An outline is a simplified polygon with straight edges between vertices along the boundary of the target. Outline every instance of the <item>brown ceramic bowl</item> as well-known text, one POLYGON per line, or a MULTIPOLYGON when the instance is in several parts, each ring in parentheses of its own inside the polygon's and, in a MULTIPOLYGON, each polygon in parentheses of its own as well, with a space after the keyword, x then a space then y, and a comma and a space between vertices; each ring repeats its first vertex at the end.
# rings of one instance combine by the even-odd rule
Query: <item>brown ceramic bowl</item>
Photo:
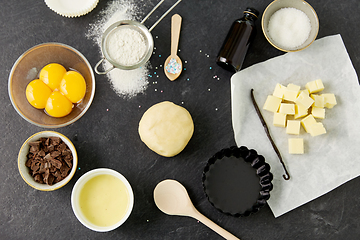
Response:
POLYGON ((29 122, 40 127, 49 128, 57 128, 69 125, 83 116, 90 106, 95 94, 95 77, 91 66, 85 57, 80 52, 73 48, 64 44, 58 43, 45 43, 33 47, 28 50, 19 57, 13 66, 10 73, 8 83, 8 90, 10 99, 15 109, 19 114, 22 117, 29 122), (86 82, 86 91, 85 96, 81 102, 75 106, 70 114, 64 117, 58 118, 52 117, 46 114, 44 110, 37 109, 30 105, 26 98, 26 87, 28 83, 37 78, 38 78, 40 70, 49 63, 58 63, 62 65, 68 70, 72 69, 81 73, 86 82))

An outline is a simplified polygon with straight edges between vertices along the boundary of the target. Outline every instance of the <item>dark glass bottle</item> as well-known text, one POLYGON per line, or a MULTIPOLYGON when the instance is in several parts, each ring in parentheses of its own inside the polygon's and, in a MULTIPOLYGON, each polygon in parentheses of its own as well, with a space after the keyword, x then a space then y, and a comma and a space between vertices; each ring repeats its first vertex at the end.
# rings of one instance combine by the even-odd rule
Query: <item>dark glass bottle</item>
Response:
POLYGON ((219 53, 216 61, 218 65, 229 71, 236 72, 240 70, 242 66, 244 59, 250 44, 253 40, 256 34, 255 20, 258 18, 259 12, 253 8, 248 8, 244 11, 244 15, 241 19, 237 19, 232 25, 223 44, 219 53))

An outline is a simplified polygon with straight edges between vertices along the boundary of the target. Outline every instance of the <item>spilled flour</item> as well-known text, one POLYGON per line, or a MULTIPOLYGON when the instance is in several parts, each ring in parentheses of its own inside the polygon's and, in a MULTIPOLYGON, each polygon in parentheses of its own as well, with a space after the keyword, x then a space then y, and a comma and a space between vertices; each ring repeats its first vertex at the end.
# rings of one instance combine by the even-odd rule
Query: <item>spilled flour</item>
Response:
MULTIPOLYGON (((137 18, 144 15, 138 7, 141 1, 129 0, 114 0, 109 3, 104 10, 100 13, 97 21, 90 24, 86 37, 93 40, 98 45, 101 56, 103 56, 101 49, 101 45, 102 35, 109 26, 118 21, 123 20, 138 20, 137 18), (138 6, 134 4, 137 2, 138 6)), ((108 73, 106 75, 110 83, 112 88, 117 94, 119 96, 125 99, 129 99, 146 90, 149 82, 148 81, 149 70, 151 67, 149 61, 146 65, 134 70, 121 70, 116 68, 108 73)), ((107 69, 113 66, 109 62, 105 60, 99 68, 107 69)))

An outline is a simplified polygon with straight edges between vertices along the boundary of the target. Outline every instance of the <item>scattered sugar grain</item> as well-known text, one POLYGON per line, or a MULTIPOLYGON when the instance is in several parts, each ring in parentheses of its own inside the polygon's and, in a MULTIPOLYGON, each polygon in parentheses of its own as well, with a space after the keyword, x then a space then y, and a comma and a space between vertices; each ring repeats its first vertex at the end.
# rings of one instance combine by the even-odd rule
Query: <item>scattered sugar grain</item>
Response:
MULTIPOLYGON (((131 98, 136 96, 137 94, 142 93, 147 89, 148 85, 148 71, 149 73, 148 67, 143 67, 138 69, 130 70, 122 70, 116 68, 108 73, 107 74, 108 78, 109 78, 112 89, 117 93, 117 95, 123 98, 131 98)), ((111 63, 106 63, 105 65, 106 69, 111 67, 111 63)))
POLYGON ((280 47, 287 49, 294 49, 298 47, 304 43, 308 39, 311 29, 311 25, 310 20, 306 14, 302 11, 295 8, 282 8, 274 13, 270 18, 268 26, 268 32, 271 39, 280 47))

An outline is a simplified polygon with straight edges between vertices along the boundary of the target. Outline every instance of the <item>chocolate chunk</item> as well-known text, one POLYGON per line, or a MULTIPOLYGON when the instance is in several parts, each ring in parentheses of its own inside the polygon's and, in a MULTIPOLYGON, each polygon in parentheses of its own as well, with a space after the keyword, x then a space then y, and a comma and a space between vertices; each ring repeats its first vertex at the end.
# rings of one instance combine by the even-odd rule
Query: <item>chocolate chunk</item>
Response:
POLYGON ((65 157, 64 160, 70 169, 71 167, 72 169, 72 159, 73 159, 72 155, 69 155, 65 157))
POLYGON ((59 177, 55 178, 54 183, 53 181, 54 184, 58 182, 59 182, 64 179, 61 175, 59 177))
POLYGON ((64 156, 71 155, 72 154, 70 149, 66 149, 62 151, 62 155, 64 156))
POLYGON ((44 157, 46 154, 44 150, 40 150, 37 154, 37 156, 44 157))
POLYGON ((50 169, 52 165, 50 162, 45 162, 44 167, 46 169, 50 169))
POLYGON ((40 167, 40 162, 32 162, 31 165, 31 167, 30 167, 32 171, 37 171, 40 167))
POLYGON ((67 176, 70 169, 66 164, 63 164, 60 169, 61 175, 62 177, 66 177, 67 176))
POLYGON ((46 154, 46 157, 45 155, 43 159, 46 161, 49 161, 54 158, 51 157, 51 153, 47 153, 49 154, 46 154))
POLYGON ((60 139, 62 138, 56 137, 50 137, 49 139, 51 140, 51 144, 54 145, 59 145, 62 140, 60 139))
POLYGON ((51 152, 55 151, 55 146, 53 145, 49 145, 51 146, 47 146, 47 152, 51 152))
POLYGON ((46 171, 45 164, 46 163, 40 163, 40 166, 38 171, 40 172, 38 173, 44 173, 46 171))
POLYGON ((66 177, 67 177, 73 165, 72 163, 73 159, 72 153, 68 146, 58 137, 51 137, 47 138, 41 138, 37 141, 29 143, 30 149, 27 155, 27 160, 25 164, 29 169, 30 173, 34 178, 35 182, 44 183, 51 185, 61 181, 66 177))
POLYGON ((50 138, 47 138, 44 143, 45 146, 49 146, 50 144, 50 138))
POLYGON ((26 167, 30 168, 32 163, 32 159, 30 158, 29 157, 25 164, 26 167))
POLYGON ((51 185, 53 184, 54 179, 55 179, 53 175, 51 174, 50 173, 49 169, 47 169, 44 174, 44 178, 43 180, 46 184, 51 185))
POLYGON ((60 178, 61 176, 61 172, 58 170, 56 170, 53 175, 55 175, 53 176, 57 178, 56 179, 60 178))
POLYGON ((31 159, 34 158, 35 154, 30 152, 27 154, 27 159, 31 159))
POLYGON ((42 176, 39 174, 37 174, 34 176, 34 180, 39 183, 44 183, 43 180, 42 176))
POLYGON ((61 155, 61 151, 56 150, 52 152, 51 153, 51 157, 55 158, 61 155))
POLYGON ((63 141, 62 143, 58 145, 57 150, 61 152, 67 148, 67 146, 63 141))
POLYGON ((63 164, 61 163, 62 162, 56 159, 51 159, 50 161, 53 166, 58 169, 60 169, 63 164))
POLYGON ((47 140, 47 138, 40 138, 39 141, 41 141, 43 147, 44 145, 45 147, 45 143, 47 140))
POLYGON ((36 141, 34 142, 29 142, 30 147, 30 151, 31 153, 35 153, 39 151, 40 149, 41 141, 36 141))

